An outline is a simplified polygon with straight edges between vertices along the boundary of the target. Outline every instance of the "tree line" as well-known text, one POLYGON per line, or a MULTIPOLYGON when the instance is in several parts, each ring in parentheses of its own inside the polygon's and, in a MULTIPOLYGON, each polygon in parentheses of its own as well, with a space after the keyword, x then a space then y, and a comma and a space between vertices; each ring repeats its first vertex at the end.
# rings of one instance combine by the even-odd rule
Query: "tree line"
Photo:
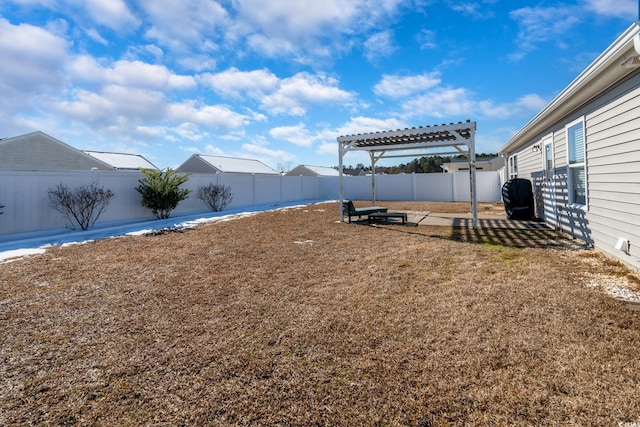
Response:
MULTIPOLYGON (((464 155, 450 156, 441 156, 436 155, 432 156, 425 156, 417 158, 406 164, 402 163, 395 166, 375 166, 376 173, 391 174, 429 173, 439 173, 443 172, 442 165, 453 160, 466 159, 464 155)), ((355 167, 351 166, 345 166, 343 170, 346 173, 357 174, 361 171, 367 173, 371 173, 371 166, 366 166, 359 162, 355 167)), ((497 157, 497 154, 491 153, 482 153, 476 155, 476 159, 497 157)), ((338 170, 340 168, 334 167, 338 170)))

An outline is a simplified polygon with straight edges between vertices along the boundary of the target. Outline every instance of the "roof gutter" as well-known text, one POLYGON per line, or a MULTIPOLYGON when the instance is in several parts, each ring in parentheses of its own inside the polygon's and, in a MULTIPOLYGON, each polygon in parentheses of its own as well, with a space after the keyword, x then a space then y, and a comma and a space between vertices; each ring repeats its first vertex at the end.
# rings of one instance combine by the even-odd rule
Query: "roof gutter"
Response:
POLYGON ((640 66, 640 21, 633 24, 610 46, 540 112, 508 141, 500 150, 501 155, 511 153, 529 142, 565 117, 578 109, 608 89, 614 83, 633 72, 636 67, 640 66))

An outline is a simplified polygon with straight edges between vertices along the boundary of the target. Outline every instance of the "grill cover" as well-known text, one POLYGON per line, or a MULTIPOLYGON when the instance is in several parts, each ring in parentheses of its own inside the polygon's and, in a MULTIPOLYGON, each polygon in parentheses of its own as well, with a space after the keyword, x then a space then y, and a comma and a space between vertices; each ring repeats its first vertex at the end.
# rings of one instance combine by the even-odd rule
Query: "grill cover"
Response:
POLYGON ((531 181, 520 178, 513 178, 506 182, 502 188, 502 197, 508 219, 525 220, 530 220, 534 219, 534 201, 531 181))

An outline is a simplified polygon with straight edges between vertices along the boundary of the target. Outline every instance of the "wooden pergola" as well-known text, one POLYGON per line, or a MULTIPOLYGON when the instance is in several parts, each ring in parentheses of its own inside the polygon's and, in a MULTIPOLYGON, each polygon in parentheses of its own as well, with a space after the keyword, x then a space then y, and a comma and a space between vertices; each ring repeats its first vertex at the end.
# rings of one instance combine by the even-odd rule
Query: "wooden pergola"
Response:
POLYGON ((407 157, 419 157, 427 154, 450 155, 464 155, 469 161, 471 203, 474 229, 478 228, 477 213, 476 178, 476 164, 475 141, 476 122, 467 121, 463 122, 390 131, 386 131, 352 135, 338 137, 340 186, 339 192, 340 204, 340 220, 344 222, 343 205, 344 196, 343 173, 343 156, 350 151, 368 151, 371 161, 372 183, 372 201, 375 205, 375 163, 382 158, 407 157), (449 151, 440 151, 444 149, 452 149, 449 151), (438 150, 436 154, 433 150, 438 150))

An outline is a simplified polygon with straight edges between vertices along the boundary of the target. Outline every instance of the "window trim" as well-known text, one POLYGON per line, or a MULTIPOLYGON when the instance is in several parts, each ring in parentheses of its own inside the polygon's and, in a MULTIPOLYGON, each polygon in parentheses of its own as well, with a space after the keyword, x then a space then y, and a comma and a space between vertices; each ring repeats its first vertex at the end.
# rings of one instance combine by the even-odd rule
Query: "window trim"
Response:
POLYGON ((509 155, 508 161, 508 165, 509 179, 517 178, 518 174, 517 155, 517 153, 510 156, 509 155))
POLYGON ((588 181, 586 155, 586 126, 584 116, 583 116, 565 125, 565 143, 566 155, 567 177, 567 195, 568 199, 567 202, 569 207, 577 209, 588 210, 588 181), (569 134, 569 129, 577 125, 578 124, 582 124, 583 148, 583 161, 579 163, 570 163, 569 134), (572 169, 583 168, 585 179, 584 187, 585 185, 585 199, 584 204, 574 202, 573 186, 572 179, 572 169))
POLYGON ((549 134, 541 139, 540 143, 542 148, 542 166, 545 173, 544 181, 548 182, 554 179, 556 165, 555 152, 555 146, 553 134, 549 134), (549 168, 547 164, 546 151, 548 145, 551 151, 551 167, 549 168))

